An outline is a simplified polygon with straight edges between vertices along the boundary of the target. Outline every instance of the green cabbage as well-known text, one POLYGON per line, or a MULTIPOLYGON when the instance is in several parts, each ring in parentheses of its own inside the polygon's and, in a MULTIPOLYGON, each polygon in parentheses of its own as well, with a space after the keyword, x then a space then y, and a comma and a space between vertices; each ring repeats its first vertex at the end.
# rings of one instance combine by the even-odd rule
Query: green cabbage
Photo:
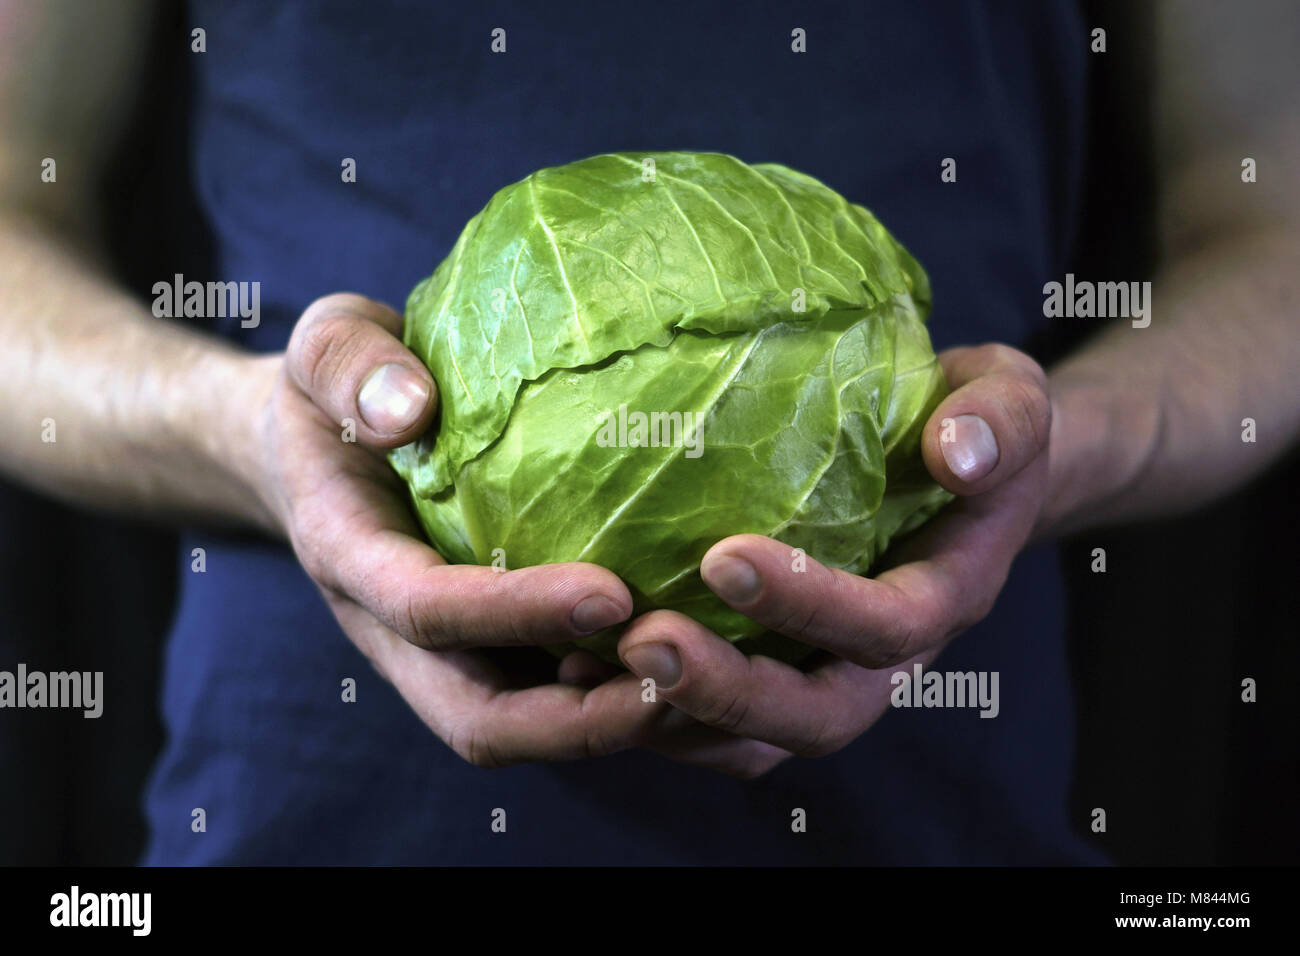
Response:
MULTIPOLYGON (((467 225, 448 258, 411 293, 406 309, 405 344, 428 365, 440 387, 440 418, 427 435, 391 455, 432 544, 451 562, 522 566, 582 559, 609 568, 627 582, 638 613, 658 607, 681 610, 745 650, 796 660, 808 649, 771 633, 715 598, 698 575, 701 557, 718 539, 745 531, 771 536, 831 566, 864 574, 893 538, 923 523, 951 497, 929 478, 918 452, 923 424, 947 390, 923 323, 930 304, 929 282, 920 266, 870 213, 805 175, 775 164, 748 165, 728 155, 677 153, 603 155, 538 172, 500 191, 467 225)), ((612 661, 619 629, 611 629, 578 642, 612 661)))

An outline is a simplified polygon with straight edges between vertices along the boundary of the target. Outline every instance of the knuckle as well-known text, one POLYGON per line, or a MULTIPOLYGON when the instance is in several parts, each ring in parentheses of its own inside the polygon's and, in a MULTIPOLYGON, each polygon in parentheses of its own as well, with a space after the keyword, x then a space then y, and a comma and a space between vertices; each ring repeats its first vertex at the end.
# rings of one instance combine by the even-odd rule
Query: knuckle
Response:
POLYGON ((978 349, 982 363, 988 368, 1004 367, 1019 368, 1026 356, 1017 349, 1002 343, 993 342, 982 345, 978 349))
POLYGON ((606 756, 613 752, 613 748, 609 742, 602 733, 598 715, 594 714, 591 704, 593 697, 588 694, 582 700, 580 707, 578 719, 582 737, 581 742, 581 755, 586 759, 594 759, 606 756))
POLYGON ((421 601, 413 588, 405 593, 394 610, 393 617, 399 631, 408 642, 425 650, 434 651, 455 649, 454 642, 448 639, 448 633, 439 602, 435 601, 421 601))
POLYGON ((790 603, 781 618, 772 623, 771 629, 785 635, 797 638, 813 638, 828 634, 834 629, 832 621, 822 613, 827 609, 859 600, 852 577, 809 559, 808 583, 790 596, 790 603))
POLYGON ((725 731, 733 732, 745 724, 750 705, 748 697, 741 692, 712 698, 702 711, 701 719, 704 723, 725 731))
POLYGON ((328 564, 318 548, 313 547, 299 539, 291 531, 291 545, 304 571, 317 585, 326 586, 327 580, 328 564))
POLYGON ((1038 362, 1029 355, 1021 350, 1003 343, 987 343, 979 348, 984 365, 991 369, 1002 369, 1011 374, 1021 375, 1041 386, 1046 385, 1046 373, 1038 362))
POLYGON ((795 751, 801 756, 812 758, 826 756, 842 749, 851 739, 839 725, 837 718, 833 713, 827 713, 819 724, 811 737, 795 751))
POLYGON ((292 520, 287 530, 291 547, 303 570, 315 584, 329 594, 337 596, 346 596, 346 592, 341 583, 336 561, 332 556, 329 546, 320 540, 312 527, 292 520))
POLYGON ((290 365, 300 373, 302 378, 306 379, 311 370, 320 364, 331 343, 331 331, 327 324, 328 315, 312 305, 296 325, 291 335, 287 350, 290 365))
POLYGON ((328 393, 338 385, 356 358, 364 349, 367 340, 363 323, 350 316, 335 314, 325 316, 306 325, 302 330, 297 349, 297 365, 305 382, 317 393, 328 393))
POLYGON ((817 620, 818 612, 818 605, 811 602, 807 604, 796 603, 793 607, 789 608, 781 618, 775 622, 772 629, 786 636, 797 637, 812 633, 817 620))
POLYGON ((1047 373, 1040 363, 1027 353, 1013 349, 1015 356, 1015 366, 1019 373, 1041 390, 1045 391, 1048 383, 1047 373))
POLYGON ((1003 396, 1005 411, 1015 439, 1020 446, 1035 450, 1046 446, 1050 430, 1051 418, 1050 402, 1044 389, 1037 383, 1026 377, 1018 376, 1008 380, 1004 386, 1003 396))
POLYGON ((469 763, 474 764, 473 758, 472 735, 459 725, 452 725, 448 730, 445 742, 448 747, 462 759, 469 763))
POLYGON ((467 734, 462 734, 461 739, 468 738, 463 748, 459 749, 453 747, 460 756, 473 766, 482 769, 497 769, 505 765, 494 752, 491 736, 483 731, 478 725, 473 725, 467 734))
POLYGON ((493 646, 522 646, 536 644, 537 638, 527 616, 522 613, 510 583, 502 580, 514 572, 494 573, 491 578, 465 579, 453 576, 443 581, 433 594, 420 596, 418 589, 412 589, 400 611, 399 619, 414 638, 413 643, 430 650, 456 650, 485 644, 493 646))
POLYGON ((416 599, 414 594, 408 593, 405 598, 399 620, 402 625, 403 636, 411 643, 426 650, 430 650, 434 647, 430 636, 422 625, 420 616, 416 609, 416 599))
POLYGON ((911 650, 918 638, 918 626, 913 620, 901 620, 880 631, 863 637, 859 642, 865 649, 858 663, 870 669, 880 669, 896 665, 905 661, 913 655, 911 650))

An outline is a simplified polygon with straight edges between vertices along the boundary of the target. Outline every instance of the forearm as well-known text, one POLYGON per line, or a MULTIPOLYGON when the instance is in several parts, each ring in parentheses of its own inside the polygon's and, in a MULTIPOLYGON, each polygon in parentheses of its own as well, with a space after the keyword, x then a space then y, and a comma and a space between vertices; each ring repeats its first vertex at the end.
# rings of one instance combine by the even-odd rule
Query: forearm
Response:
POLYGON ((1099 524, 1178 513, 1197 506, 1243 482, 1281 454, 1300 434, 1300 404, 1296 400, 1295 374, 1300 365, 1300 324, 1296 321, 1300 241, 1293 230, 1279 228, 1225 236, 1219 242, 1177 259, 1157 277, 1153 291, 1153 320, 1147 329, 1119 324, 1050 372, 1053 413, 1050 496, 1036 533, 1045 536, 1099 524), (1243 419, 1255 420, 1255 442, 1243 441, 1243 419))
POLYGON ((153 316, 96 269, 91 256, 59 238, 38 219, 0 212, 0 435, 0 470, 35 489, 78 504, 158 519, 191 518, 270 527, 270 521, 248 481, 256 471, 253 410, 261 405, 259 392, 271 379, 258 368, 267 361, 251 358, 223 344, 153 316))

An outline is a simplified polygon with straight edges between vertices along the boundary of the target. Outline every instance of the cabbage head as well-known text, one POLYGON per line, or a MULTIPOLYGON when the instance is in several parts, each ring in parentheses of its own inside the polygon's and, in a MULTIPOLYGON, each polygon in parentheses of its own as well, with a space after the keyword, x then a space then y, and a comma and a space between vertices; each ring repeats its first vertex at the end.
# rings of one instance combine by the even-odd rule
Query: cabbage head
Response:
MULTIPOLYGON (((892 539, 917 527, 950 499, 923 467, 918 446, 924 422, 947 391, 923 322, 931 305, 928 279, 920 266, 871 214, 805 174, 774 164, 749 165, 721 153, 606 154, 538 172, 498 192, 466 226, 447 259, 412 291, 406 306, 405 344, 429 366, 440 388, 440 418, 425 436, 390 455, 432 543, 449 562, 518 566, 584 560, 612 569, 630 588, 637 612, 666 607, 689 615, 744 650, 797 661, 809 649, 771 633, 717 599, 698 575, 701 557, 719 539, 742 531, 768 535, 788 545, 795 568, 801 551, 830 566, 865 574, 892 539)), ((619 627, 577 642, 613 661, 619 627)))

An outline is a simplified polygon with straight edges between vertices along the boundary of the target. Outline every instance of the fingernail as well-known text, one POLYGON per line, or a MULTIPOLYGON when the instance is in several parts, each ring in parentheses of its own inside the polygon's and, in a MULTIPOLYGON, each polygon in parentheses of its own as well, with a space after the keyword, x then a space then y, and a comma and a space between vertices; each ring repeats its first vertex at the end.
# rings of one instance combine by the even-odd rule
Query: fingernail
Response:
POLYGON ((427 383, 413 371, 399 364, 389 363, 379 367, 367 377, 358 394, 358 405, 362 418, 371 429, 380 434, 392 434, 409 427, 418 417, 428 403, 430 391, 427 383))
POLYGON ((652 643, 637 646, 625 653, 624 660, 628 667, 639 677, 650 677, 659 688, 667 690, 676 685, 681 677, 681 664, 680 657, 673 645, 660 643, 652 643))
POLYGON ((961 415, 953 419, 952 439, 940 441, 942 454, 949 467, 957 477, 967 482, 976 481, 991 472, 998 462, 999 452, 996 439, 990 427, 981 417, 973 415, 961 415))
POLYGON ((628 616, 617 604, 607 597, 596 595, 583 599, 571 612, 571 625, 578 634, 589 634, 623 621, 628 616))
POLYGON ((705 582, 713 592, 732 604, 749 604, 758 597, 761 587, 761 580, 757 571, 753 565, 744 559, 728 555, 720 555, 715 557, 706 557, 701 568, 701 574, 705 582))

